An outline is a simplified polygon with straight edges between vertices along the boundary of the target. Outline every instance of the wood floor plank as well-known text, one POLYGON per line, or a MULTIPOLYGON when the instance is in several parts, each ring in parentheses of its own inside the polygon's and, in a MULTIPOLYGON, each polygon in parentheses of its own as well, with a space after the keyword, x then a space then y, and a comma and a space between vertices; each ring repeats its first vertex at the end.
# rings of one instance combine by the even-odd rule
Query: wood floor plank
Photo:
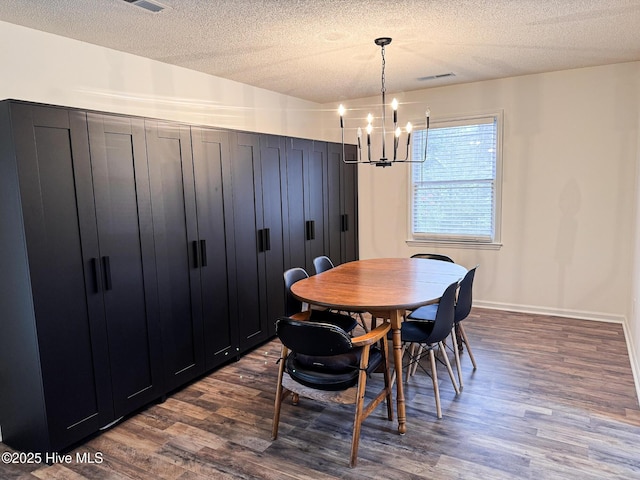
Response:
MULTIPOLYGON (((622 325, 474 308, 464 325, 479 367, 474 372, 466 351, 462 354, 463 391, 456 396, 444 366, 437 365, 444 418, 437 420, 431 381, 420 368, 405 386, 408 419, 406 436, 397 435, 397 423, 387 421, 383 404, 363 422, 357 468, 348 468, 353 415, 349 406, 325 405, 303 398, 296 407, 287 399, 283 404, 278 440, 270 440, 280 342, 272 340, 240 359, 179 390, 163 402, 155 404, 77 447, 71 454, 103 455, 103 462, 44 465, 0 464, 0 479, 63 480, 138 479, 142 480, 261 479, 295 480, 364 479, 572 479, 591 480, 640 478, 640 413, 622 325)), ((381 377, 374 374, 368 382, 372 388, 381 386, 381 377)), ((13 451, 1 443, 0 451, 13 451)))

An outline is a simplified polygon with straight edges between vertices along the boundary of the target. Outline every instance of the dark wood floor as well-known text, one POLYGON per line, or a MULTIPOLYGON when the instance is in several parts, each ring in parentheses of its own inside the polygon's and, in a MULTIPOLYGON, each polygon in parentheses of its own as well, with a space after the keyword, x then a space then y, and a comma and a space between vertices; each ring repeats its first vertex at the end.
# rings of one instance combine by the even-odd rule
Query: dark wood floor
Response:
MULTIPOLYGON (((383 405, 364 422, 357 468, 348 468, 352 414, 349 406, 322 406, 305 399, 297 406, 284 403, 278 440, 271 441, 270 434, 279 347, 274 340, 239 361, 213 373, 94 438, 70 453, 103 454, 102 464, 73 463, 69 465, 11 466, 0 463, 0 478, 85 479, 275 479, 409 479, 413 478, 460 479, 640 479, 640 411, 621 325, 476 309, 465 323, 479 368, 473 373, 469 359, 463 355, 464 391, 456 397, 444 368, 439 365, 443 419, 437 420, 430 379, 421 371, 406 385, 408 428, 406 436, 397 435, 397 422, 386 422, 383 405)), ((0 443, 0 451, 11 450, 0 443)), ((371 383, 381 382, 375 375, 371 383)))

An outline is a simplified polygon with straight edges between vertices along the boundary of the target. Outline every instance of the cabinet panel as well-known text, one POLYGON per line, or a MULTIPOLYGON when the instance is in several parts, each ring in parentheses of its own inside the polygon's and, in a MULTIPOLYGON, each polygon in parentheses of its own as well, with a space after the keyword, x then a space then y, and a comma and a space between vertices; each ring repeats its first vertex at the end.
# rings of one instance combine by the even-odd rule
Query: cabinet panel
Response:
POLYGON ((260 175, 259 135, 239 133, 231 135, 233 148, 232 153, 233 161, 231 165, 231 186, 233 194, 234 227, 235 243, 235 267, 238 278, 236 295, 237 303, 240 350, 244 350, 247 346, 265 339, 267 335, 266 308, 267 301, 264 274, 265 267, 261 252, 265 248, 263 236, 258 237, 258 230, 262 231, 264 223, 262 215, 262 186, 260 175))
POLYGON ((233 140, 231 178, 232 179, 235 241, 235 267, 238 274, 237 305, 241 352, 262 342, 275 333, 275 319, 284 312, 284 287, 282 277, 284 266, 282 197, 281 193, 283 165, 284 143, 283 138, 257 134, 239 133, 231 136, 233 140))
POLYGON ((153 233, 143 120, 89 114, 88 119, 100 254, 111 371, 115 416, 123 415, 161 395, 161 358, 159 328, 157 321, 157 292, 153 245, 153 233))
POLYGON ((284 248, 284 214, 287 208, 286 197, 283 192, 285 165, 285 141, 283 137, 263 135, 260 138, 260 155, 262 186, 262 208, 264 221, 263 226, 267 231, 268 245, 264 252, 265 264, 268 332, 269 336, 275 335, 275 322, 279 316, 283 314, 285 293, 283 275, 285 269, 284 248))
POLYGON ((287 215, 287 230, 286 249, 288 256, 286 268, 299 267, 308 269, 306 247, 308 229, 309 225, 306 221, 305 202, 305 183, 304 168, 305 158, 309 157, 311 153, 312 142, 308 140, 288 139, 286 145, 286 186, 288 210, 287 215))
POLYGON ((328 184, 329 164, 327 143, 308 140, 292 139, 287 142, 286 161, 286 190, 288 201, 288 231, 289 267, 304 267, 309 274, 313 274, 313 259, 318 256, 329 255, 330 237, 329 198, 331 194, 328 184))
MULTIPOLYGON (((357 164, 346 164, 342 161, 343 153, 342 144, 328 143, 328 211, 329 217, 328 221, 329 239, 327 254, 335 263, 343 263, 358 259, 357 212, 357 164)), ((356 145, 344 145, 344 155, 349 160, 355 160, 356 152, 356 145)))
MULTIPOLYGON (((33 302, 38 338, 42 380, 49 433, 49 449, 56 449, 77 441, 111 420, 113 416, 107 367, 108 359, 102 299, 98 292, 91 258, 97 258, 98 247, 93 209, 93 196, 85 114, 61 109, 21 105, 12 105, 12 112, 29 263, 33 302)), ((3 434, 11 441, 13 433, 11 421, 3 423, 3 434)), ((34 413, 24 410, 14 414, 10 420, 22 422, 21 416, 34 413)), ((40 373, 22 371, 22 375, 36 375, 40 373)), ((22 385, 14 384, 10 388, 20 389, 22 385)), ((11 321, 27 320, 12 317, 11 321)))
POLYGON ((167 389, 173 389, 185 383, 204 371, 204 345, 201 300, 200 273, 201 253, 197 227, 190 126, 147 120, 145 124, 151 191, 157 275, 160 309, 160 320, 163 350, 163 367, 167 389))
MULTIPOLYGON (((342 163, 342 195, 344 196, 343 207, 343 211, 345 216, 344 221, 342 251, 342 262, 357 260, 359 256, 358 217, 358 169, 357 165, 342 163)), ((347 159, 356 160, 357 152, 357 147, 354 145, 345 145, 345 155, 347 159)))
POLYGON ((237 354, 238 337, 237 322, 232 322, 229 306, 229 288, 233 283, 226 258, 233 256, 234 246, 234 236, 230 227, 234 222, 225 206, 231 204, 230 190, 223 181, 229 177, 229 140, 227 132, 213 129, 192 127, 192 141, 196 194, 197 224, 199 241, 204 241, 203 250, 206 256, 206 264, 201 268, 202 304, 204 324, 206 367, 211 368, 220 364, 237 354))
POLYGON ((327 199, 328 195, 327 182, 327 143, 314 141, 311 155, 305 159, 303 166, 304 172, 305 203, 306 221, 310 222, 310 233, 307 237, 307 270, 309 274, 313 274, 313 258, 327 254, 328 232, 326 216, 328 215, 328 204, 327 199))

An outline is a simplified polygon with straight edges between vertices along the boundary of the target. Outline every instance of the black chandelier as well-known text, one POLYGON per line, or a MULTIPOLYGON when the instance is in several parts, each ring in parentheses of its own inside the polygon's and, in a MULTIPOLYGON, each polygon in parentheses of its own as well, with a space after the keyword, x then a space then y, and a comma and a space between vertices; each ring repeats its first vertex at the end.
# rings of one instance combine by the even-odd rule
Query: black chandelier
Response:
POLYGON ((382 158, 376 161, 371 159, 371 134, 373 130, 373 117, 371 113, 368 114, 366 131, 367 137, 367 160, 362 160, 362 129, 358 126, 357 135, 357 141, 358 155, 356 160, 347 160, 344 153, 344 115, 346 111, 345 107, 341 104, 338 110, 340 117, 340 125, 342 137, 342 144, 343 152, 342 157, 344 163, 351 164, 363 163, 383 167, 391 166, 394 163, 421 163, 426 160, 427 146, 427 139, 429 124, 430 111, 428 107, 425 113, 426 119, 426 125, 424 145, 424 154, 422 160, 409 160, 409 153, 411 138, 412 125, 409 121, 404 129, 407 135, 406 144, 406 151, 404 159, 399 159, 397 153, 402 133, 402 129, 398 125, 398 101, 394 98, 391 104, 393 115, 394 141, 393 152, 393 159, 391 160, 386 157, 386 104, 385 65, 385 47, 391 43, 392 39, 388 37, 375 38, 375 44, 381 47, 382 67, 381 81, 382 85, 381 91, 382 97, 382 158))

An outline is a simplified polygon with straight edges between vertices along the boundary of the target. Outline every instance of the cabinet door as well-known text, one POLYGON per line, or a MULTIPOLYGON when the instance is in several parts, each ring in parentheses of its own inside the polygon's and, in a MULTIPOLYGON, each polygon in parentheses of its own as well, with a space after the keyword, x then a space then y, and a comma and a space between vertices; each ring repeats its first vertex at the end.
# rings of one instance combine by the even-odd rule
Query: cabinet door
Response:
POLYGON ((253 347, 275 334, 275 321, 284 311, 284 285, 282 275, 284 268, 282 186, 282 178, 284 155, 284 138, 274 136, 242 133, 232 135, 233 140, 231 177, 232 181, 235 241, 235 264, 238 277, 237 304, 241 352, 253 347))
MULTIPOLYGON (((359 256, 358 215, 358 166, 354 164, 349 164, 341 163, 341 180, 343 203, 341 258, 341 263, 357 260, 359 256)), ((348 159, 355 160, 357 154, 356 145, 345 145, 345 154, 348 159)))
POLYGON ((231 187, 233 195, 233 205, 235 248, 235 268, 237 275, 236 299, 237 303, 237 318, 239 330, 240 352, 266 339, 268 335, 267 314, 267 294, 265 254, 267 243, 262 204, 263 188, 261 177, 260 150, 260 136, 255 134, 238 133, 231 135, 232 143, 231 187))
POLYGON ((305 202, 305 192, 304 159, 310 157, 312 142, 308 140, 292 139, 286 139, 286 180, 287 216, 285 220, 286 225, 285 251, 289 253, 286 258, 287 262, 285 268, 301 267, 307 269, 306 247, 308 228, 306 221, 305 202))
POLYGON ((266 285, 268 337, 275 335, 275 320, 284 313, 284 303, 285 293, 283 275, 285 269, 284 248, 284 213, 287 207, 286 197, 283 193, 285 165, 285 138, 277 136, 264 135, 260 136, 260 156, 262 191, 263 226, 267 243, 263 248, 266 268, 266 285))
MULTIPOLYGON (((107 340, 98 263, 98 240, 96 231, 86 118, 84 113, 63 109, 18 104, 12 106, 12 114, 33 299, 48 430, 50 438, 49 451, 57 451, 92 433, 113 419, 108 362, 107 340)), ((28 432, 33 418, 22 418, 32 414, 36 391, 20 398, 20 407, 12 419, 18 422, 19 429, 28 432)), ((27 365, 11 365, 18 375, 29 376, 23 380, 30 383, 37 373, 21 369, 27 365)), ((6 440, 20 446, 20 439, 14 440, 11 426, 3 425, 6 440)), ((33 443, 30 448, 42 448, 43 443, 33 443)))
POLYGON ((288 237, 289 263, 287 267, 303 267, 309 274, 313 274, 313 259, 318 256, 326 254, 325 247, 328 242, 328 235, 325 216, 328 206, 326 184, 326 143, 297 139, 291 139, 287 141, 286 157, 286 180, 288 203, 288 237))
MULTIPOLYGON (((327 254, 336 264, 352 261, 358 258, 357 216, 357 164, 344 164, 342 144, 329 143, 327 168, 328 174, 328 209, 329 217, 328 221, 329 239, 327 254)), ((356 145, 344 145, 344 156, 349 160, 355 160, 356 150, 356 145)))
POLYGON ((196 218, 196 211, 190 127, 146 119, 145 127, 150 180, 154 235, 160 310, 159 316, 161 328, 163 352, 163 366, 167 391, 171 390, 204 372, 204 338, 201 302, 200 273, 202 266, 202 249, 204 245, 199 241, 196 218))
POLYGON ((196 199, 198 238, 204 254, 200 271, 201 281, 201 298, 204 326, 206 368, 212 368, 237 355, 238 343, 238 328, 236 322, 231 322, 231 315, 229 305, 229 285, 235 285, 226 260, 234 254, 234 238, 232 229, 233 219, 226 206, 231 205, 230 190, 223 182, 229 175, 229 140, 227 132, 213 129, 191 127, 196 199))
POLYGON ((311 155, 304 161, 304 176, 306 221, 311 231, 307 236, 307 270, 310 274, 314 274, 313 263, 314 258, 327 254, 328 236, 328 202, 327 161, 327 143, 314 141, 311 155))
POLYGON ((158 317, 156 277, 153 246, 153 232, 143 120, 106 115, 88 114, 89 132, 100 254, 100 264, 103 270, 104 300, 109 344, 110 364, 115 414, 119 416, 126 414, 158 397, 161 393, 161 356, 158 317))

